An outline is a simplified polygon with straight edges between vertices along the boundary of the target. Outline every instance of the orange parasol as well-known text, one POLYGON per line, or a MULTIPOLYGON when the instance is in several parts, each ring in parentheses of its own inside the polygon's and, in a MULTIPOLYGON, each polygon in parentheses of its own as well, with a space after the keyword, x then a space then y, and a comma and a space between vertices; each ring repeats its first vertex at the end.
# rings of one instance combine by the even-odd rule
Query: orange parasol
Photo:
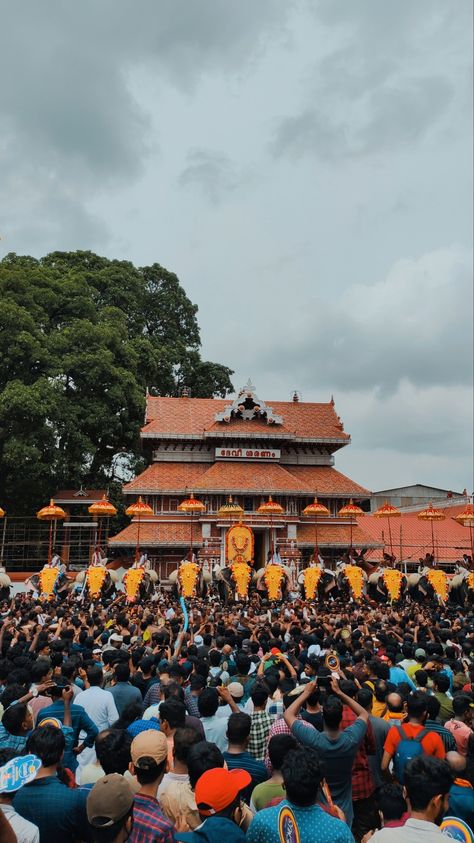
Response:
POLYGON ((100 519, 106 517, 114 517, 117 513, 117 509, 107 498, 104 494, 102 498, 88 507, 88 512, 99 519, 98 535, 96 541, 98 546, 100 547, 101 537, 101 530, 102 524, 100 519))
POLYGON ((350 499, 349 503, 341 508, 338 512, 338 517, 349 518, 350 520, 350 551, 352 551, 353 520, 357 518, 365 515, 364 511, 358 506, 354 504, 352 499, 350 499))
POLYGON ((471 553, 474 558, 474 508, 473 504, 468 504, 464 510, 456 516, 454 518, 457 522, 465 526, 469 527, 471 543, 471 553))
POLYGON ((49 521, 50 523, 49 539, 48 562, 50 562, 52 557, 53 524, 56 524, 57 520, 62 520, 66 518, 66 512, 54 502, 53 498, 50 499, 50 504, 44 507, 37 512, 37 518, 40 520, 49 521))
POLYGON ((244 510, 238 503, 234 502, 231 495, 230 495, 227 502, 220 507, 217 513, 218 517, 230 518, 230 520, 234 516, 241 518, 244 514, 244 510))
POLYGON ((394 517, 401 517, 401 513, 399 509, 385 501, 385 504, 373 513, 373 516, 379 518, 387 518, 388 520, 389 535, 390 547, 392 558, 393 556, 393 547, 391 530, 390 519, 394 517))
POLYGON ((313 502, 304 508, 302 514, 306 516, 313 516, 315 520, 314 522, 315 528, 315 538, 314 561, 318 562, 318 547, 317 524, 317 517, 330 517, 330 512, 326 506, 318 501, 316 495, 313 502))
POLYGON ((434 557, 435 555, 434 528, 434 521, 438 521, 445 520, 445 514, 441 510, 434 508, 432 502, 430 502, 429 506, 424 510, 416 514, 420 520, 426 520, 431 522, 432 544, 432 551, 434 557))
POLYGON ((191 517, 190 553, 190 561, 193 562, 193 518, 195 514, 200 514, 205 511, 206 507, 203 503, 194 497, 193 493, 191 493, 189 498, 184 500, 181 504, 178 505, 178 510, 182 512, 189 513, 191 517))
MULTIPOLYGON (((5 543, 6 527, 6 518, 3 523, 2 538, 1 548, 0 553, 0 560, 3 564, 4 550, 5 543)), ((6 514, 5 510, 4 509, 0 507, 0 519, 4 519, 6 514)))
POLYGON ((262 503, 257 509, 257 514, 268 515, 270 519, 270 545, 271 555, 273 558, 274 552, 273 522, 273 515, 280 515, 284 514, 284 508, 277 502, 273 500, 271 495, 269 495, 268 501, 262 503))
POLYGON ((5 514, 6 514, 4 509, 0 507, 0 519, 4 518, 5 514))
POLYGON ((139 496, 138 500, 133 504, 126 508, 125 512, 128 517, 136 517, 138 522, 137 531, 136 558, 137 562, 139 558, 139 546, 140 528, 141 518, 145 515, 153 515, 153 511, 151 507, 143 501, 141 496, 139 496))

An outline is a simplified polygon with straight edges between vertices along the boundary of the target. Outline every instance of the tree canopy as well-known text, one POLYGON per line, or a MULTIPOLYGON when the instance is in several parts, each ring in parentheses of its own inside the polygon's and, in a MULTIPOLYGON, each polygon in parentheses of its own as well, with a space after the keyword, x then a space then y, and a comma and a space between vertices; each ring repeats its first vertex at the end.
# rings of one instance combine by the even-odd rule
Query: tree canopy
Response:
POLYGON ((13 513, 31 513, 57 489, 86 485, 97 488, 116 479, 117 454, 123 454, 130 464, 139 457, 139 431, 143 422, 146 387, 155 394, 179 395, 185 385, 195 397, 226 396, 232 389, 230 368, 201 359, 197 307, 189 300, 176 275, 157 264, 140 268, 127 261, 110 260, 89 252, 53 252, 40 259, 9 254, 0 263, 0 503, 13 513))

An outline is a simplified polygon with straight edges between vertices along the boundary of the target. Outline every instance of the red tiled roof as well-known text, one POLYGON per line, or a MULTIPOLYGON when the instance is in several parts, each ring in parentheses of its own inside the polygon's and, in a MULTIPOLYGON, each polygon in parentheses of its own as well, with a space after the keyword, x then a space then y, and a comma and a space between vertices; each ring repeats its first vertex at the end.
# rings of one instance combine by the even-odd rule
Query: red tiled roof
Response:
MULTIPOLYGON (((414 512, 404 513, 398 518, 391 520, 391 529, 394 555, 399 559, 416 561, 432 550, 431 522, 419 520, 414 512)), ((459 524, 452 518, 465 507, 453 507, 444 510, 447 519, 434 523, 434 530, 436 557, 443 561, 454 561, 462 557, 463 552, 470 553, 470 540, 469 529, 459 524)), ((369 515, 364 518, 364 531, 374 539, 384 542, 389 548, 389 530, 386 518, 377 518, 369 515)))
MULTIPOLYGON (((160 523, 150 522, 141 522, 140 531, 140 543, 141 547, 152 546, 176 546, 189 547, 191 538, 191 525, 187 523, 160 523)), ((137 538, 137 523, 132 523, 119 533, 109 539, 108 544, 112 546, 132 546, 136 544, 137 538)), ((198 548, 202 543, 199 529, 194 523, 193 536, 193 545, 198 548)))
POLYGON ((126 493, 134 492, 147 494, 164 491, 182 493, 188 489, 194 491, 199 480, 209 467, 209 463, 191 463, 181 462, 177 463, 167 462, 157 462, 150 465, 138 476, 124 486, 122 490, 126 493))
POLYGON ((263 463, 223 461, 219 460, 212 464, 206 463, 180 463, 159 462, 151 464, 141 475, 124 486, 124 493, 160 494, 164 492, 181 494, 188 490, 199 492, 221 492, 236 493, 248 492, 304 494, 310 496, 316 493, 321 497, 366 497, 371 493, 330 466, 284 466, 274 463, 263 463))
POLYGON ((328 495, 338 495, 357 498, 367 498, 371 493, 366 489, 335 469, 329 466, 307 466, 299 465, 297 466, 286 466, 287 470, 301 481, 308 487, 312 494, 316 494, 321 497, 328 495))
POLYGON ((199 491, 259 492, 266 493, 286 493, 307 494, 308 490, 303 483, 279 465, 271 463, 259 464, 244 462, 217 461, 202 476, 196 488, 199 491))
POLYGON ((283 425, 268 425, 265 419, 253 419, 249 421, 234 418, 229 422, 216 422, 214 417, 216 413, 222 411, 231 401, 227 399, 172 398, 147 396, 146 424, 142 429, 142 434, 146 436, 152 434, 161 435, 216 436, 254 436, 290 439, 296 438, 348 442, 350 438, 343 430, 332 402, 324 403, 290 402, 270 401, 266 403, 279 415, 283 416, 283 425))
MULTIPOLYGON (((350 544, 350 527, 347 525, 323 525, 318 525, 318 545, 322 547, 335 547, 348 548, 350 544)), ((372 548, 383 547, 383 543, 367 534, 364 529, 358 526, 354 526, 352 532, 352 543, 354 547, 360 548, 367 547, 372 548)), ((314 546, 315 536, 315 530, 313 525, 305 524, 297 527, 297 540, 299 546, 304 545, 314 546)))

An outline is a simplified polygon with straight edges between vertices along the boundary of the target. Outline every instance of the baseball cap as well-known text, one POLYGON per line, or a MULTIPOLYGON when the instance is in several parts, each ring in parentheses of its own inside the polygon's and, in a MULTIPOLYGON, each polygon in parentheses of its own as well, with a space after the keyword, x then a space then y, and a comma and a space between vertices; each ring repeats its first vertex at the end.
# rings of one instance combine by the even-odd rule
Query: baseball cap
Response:
POLYGON ((421 648, 417 648, 415 651, 415 658, 418 659, 426 659, 426 652, 425 650, 421 648))
POLYGON ((474 708, 474 703, 468 695, 461 694, 453 697, 452 701, 453 711, 455 715, 464 714, 468 708, 474 708))
POLYGON ((97 647, 92 650, 92 654, 102 654, 102 649, 97 647))
POLYGON ((141 767, 141 759, 148 758, 152 758, 156 764, 160 764, 167 758, 168 752, 168 745, 166 737, 163 732, 151 729, 142 732, 133 739, 131 746, 131 757, 133 764, 139 768, 141 767))
POLYGON ((275 656, 281 655, 281 650, 277 647, 273 647, 272 649, 271 647, 270 653, 275 656))
POLYGON ((242 698, 244 694, 244 689, 243 685, 239 682, 231 682, 227 687, 232 697, 242 698))
POLYGON ((97 828, 107 828, 124 818, 133 806, 134 796, 129 784, 123 776, 117 773, 113 773, 105 776, 97 781, 92 788, 87 799, 87 815, 90 824, 97 828))
POLYGON ((229 770, 222 768, 213 768, 203 773, 195 786, 195 799, 199 812, 206 817, 220 812, 233 803, 240 791, 247 787, 252 781, 250 774, 246 770, 240 769, 229 770))

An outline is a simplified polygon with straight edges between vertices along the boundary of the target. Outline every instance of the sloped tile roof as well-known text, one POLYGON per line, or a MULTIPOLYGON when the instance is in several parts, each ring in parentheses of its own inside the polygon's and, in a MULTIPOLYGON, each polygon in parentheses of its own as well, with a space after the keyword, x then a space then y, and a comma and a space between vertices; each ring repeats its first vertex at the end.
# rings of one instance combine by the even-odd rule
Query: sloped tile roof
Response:
POLYGON ((254 492, 271 493, 307 493, 307 486, 279 465, 271 463, 259 464, 244 462, 216 461, 200 479, 197 489, 204 491, 254 492))
MULTIPOLYGON (((140 544, 142 547, 151 546, 178 546, 189 547, 191 539, 191 525, 187 523, 159 523, 158 522, 142 522, 140 528, 140 544)), ((114 546, 132 546, 136 544, 137 538, 137 523, 132 523, 119 533, 108 540, 109 545, 114 546)), ((202 543, 200 532, 195 523, 193 533, 193 545, 198 548, 202 543)))
POLYGON ((321 496, 334 494, 357 498, 368 497, 371 493, 366 489, 335 469, 329 466, 300 466, 286 466, 287 470, 301 481, 310 489, 311 493, 321 496))
MULTIPOLYGON (((323 524, 318 526, 318 545, 322 547, 335 547, 348 548, 350 544, 350 527, 347 525, 331 525, 323 524)), ((372 537, 362 528, 354 525, 352 533, 352 542, 353 546, 359 548, 366 547, 373 548, 383 548, 383 543, 378 539, 372 537)), ((297 526, 297 537, 298 545, 307 545, 314 546, 315 538, 315 532, 314 525, 305 524, 297 526)), ((380 557, 380 550, 378 554, 380 557)))
POLYGON ((147 467, 142 473, 124 486, 124 493, 149 493, 166 491, 182 493, 188 489, 193 491, 203 475, 209 468, 209 463, 163 462, 156 462, 147 467))
POLYGON ((146 436, 151 434, 162 435, 186 435, 223 437, 228 436, 259 436, 263 439, 270 437, 292 439, 296 438, 333 441, 349 441, 350 437, 343 430, 332 402, 323 403, 267 401, 276 414, 283 416, 283 425, 268 425, 265 419, 254 419, 247 421, 235 417, 229 422, 215 422, 215 414, 223 410, 229 403, 229 399, 174 398, 147 396, 146 422, 141 432, 146 436))
MULTIPOLYGON (((419 520, 415 512, 403 513, 400 518, 392 519, 390 524, 392 536, 393 550, 398 559, 416 561, 432 550, 431 522, 419 520)), ((434 523, 434 530, 436 557, 443 561, 453 562, 462 557, 463 552, 470 553, 470 538, 469 529, 455 522, 452 518, 464 509, 464 505, 443 509, 447 519, 434 523)), ((374 539, 384 542, 389 549, 389 535, 388 520, 384 518, 378 518, 368 515, 364 520, 364 530, 374 539)))

